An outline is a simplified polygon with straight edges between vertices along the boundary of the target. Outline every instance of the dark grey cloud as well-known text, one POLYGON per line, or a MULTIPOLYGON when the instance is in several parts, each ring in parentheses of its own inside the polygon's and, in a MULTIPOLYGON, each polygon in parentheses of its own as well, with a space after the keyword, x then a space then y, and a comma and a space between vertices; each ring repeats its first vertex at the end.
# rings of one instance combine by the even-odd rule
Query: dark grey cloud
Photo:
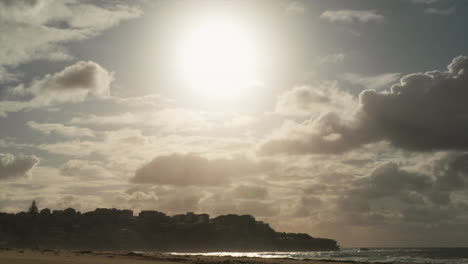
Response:
POLYGON ((231 177, 240 177, 260 172, 264 169, 259 165, 244 158, 224 159, 208 159, 195 154, 174 154, 167 156, 161 156, 157 157, 137 170, 131 181, 137 183, 161 184, 187 186, 188 185, 220 185, 229 183, 231 177))
POLYGON ((16 155, 11 154, 7 153, 0 153, 0 180, 10 179, 11 178, 22 177, 27 176, 34 167, 38 164, 39 160, 36 156, 16 155))
POLYGON ((45 104, 54 101, 65 102, 69 101, 74 102, 84 100, 88 94, 101 95, 105 95, 109 94, 110 85, 113 80, 113 74, 94 62, 90 61, 80 61, 65 68, 61 71, 53 74, 49 74, 38 80, 33 81, 29 87, 17 86, 13 92, 17 94, 34 94, 33 104, 35 101, 45 104))
POLYGON ((439 191, 445 191, 462 190, 468 187, 468 153, 460 154, 449 153, 445 158, 438 160, 434 163, 434 173, 437 178, 436 183, 439 191))
POLYGON ((352 213, 356 215, 367 214, 373 212, 392 212, 391 217, 401 214, 405 220, 418 222, 425 218, 425 222, 438 222, 443 214, 451 211, 449 215, 442 216, 445 219, 456 212, 455 208, 462 206, 456 194, 464 193, 468 188, 468 153, 448 153, 438 158, 430 161, 429 168, 420 173, 420 170, 403 168, 399 165, 391 162, 383 164, 374 169, 369 175, 355 181, 338 201, 338 208, 343 213, 352 213))
POLYGON ((9 91, 12 95, 16 96, 23 97, 21 101, 0 101, 0 116, 4 116, 9 112, 15 112, 27 109, 32 109, 62 103, 77 102, 81 102, 91 95, 103 97, 109 95, 111 84, 113 80, 113 73, 108 71, 98 64, 91 61, 80 61, 63 69, 63 70, 52 74, 48 74, 39 79, 34 80, 28 85, 21 84, 17 86, 9 91))
POLYGON ((409 74, 401 78, 400 83, 393 85, 390 90, 380 92, 373 90, 365 90, 360 95, 360 106, 351 119, 331 112, 301 124, 290 123, 285 125, 279 133, 262 144, 260 149, 264 154, 286 153, 297 154, 320 153, 338 153, 354 149, 366 144, 382 141, 387 141, 397 147, 408 150, 417 151, 448 150, 463 150, 468 149, 468 105, 465 100, 468 96, 468 57, 460 56, 453 59, 446 71, 433 71, 409 74))

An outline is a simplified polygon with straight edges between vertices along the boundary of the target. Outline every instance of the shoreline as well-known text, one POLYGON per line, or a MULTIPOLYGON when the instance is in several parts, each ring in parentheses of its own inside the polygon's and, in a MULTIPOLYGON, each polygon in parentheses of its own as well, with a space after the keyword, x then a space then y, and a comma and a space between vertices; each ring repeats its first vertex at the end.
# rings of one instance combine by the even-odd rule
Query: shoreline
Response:
MULTIPOLYGON (((339 261, 331 260, 301 260, 290 258, 271 258, 249 257, 217 256, 208 256, 192 254, 191 255, 162 253, 146 253, 124 252, 100 251, 90 251, 84 250, 80 251, 56 250, 52 250, 8 249, 4 248, 0 250, 0 263, 23 264, 37 263, 38 264, 57 264, 61 263, 74 264, 92 264, 96 263, 105 264, 150 264, 148 263, 161 264, 223 264, 325 264, 329 263, 338 264, 375 264, 380 262, 339 261)), ((397 264, 413 264, 406 262, 385 262, 388 264, 392 263, 397 264)))

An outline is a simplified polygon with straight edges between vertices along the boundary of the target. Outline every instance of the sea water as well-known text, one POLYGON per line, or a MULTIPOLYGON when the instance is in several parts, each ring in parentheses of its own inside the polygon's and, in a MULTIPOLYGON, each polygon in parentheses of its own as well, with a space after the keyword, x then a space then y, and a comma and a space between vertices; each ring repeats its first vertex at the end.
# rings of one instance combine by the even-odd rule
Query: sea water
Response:
POLYGON ((468 248, 371 248, 367 249, 351 248, 344 248, 338 251, 322 251, 300 252, 222 252, 200 253, 190 253, 189 255, 224 256, 274 258, 282 258, 305 259, 319 260, 354 261, 377 262, 387 263, 396 262, 424 263, 439 264, 468 264, 468 248))

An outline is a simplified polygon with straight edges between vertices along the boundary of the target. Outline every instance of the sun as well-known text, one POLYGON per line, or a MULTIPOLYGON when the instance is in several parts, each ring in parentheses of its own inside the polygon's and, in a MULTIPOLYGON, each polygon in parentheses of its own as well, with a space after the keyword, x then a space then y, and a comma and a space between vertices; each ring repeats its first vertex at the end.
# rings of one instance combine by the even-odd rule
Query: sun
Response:
POLYGON ((259 52, 253 34, 244 26, 240 22, 223 18, 208 18, 192 26, 181 42, 180 53, 180 67, 183 79, 187 85, 193 89, 197 94, 206 98, 219 100, 239 96, 245 92, 257 79, 257 73, 259 66, 259 52))

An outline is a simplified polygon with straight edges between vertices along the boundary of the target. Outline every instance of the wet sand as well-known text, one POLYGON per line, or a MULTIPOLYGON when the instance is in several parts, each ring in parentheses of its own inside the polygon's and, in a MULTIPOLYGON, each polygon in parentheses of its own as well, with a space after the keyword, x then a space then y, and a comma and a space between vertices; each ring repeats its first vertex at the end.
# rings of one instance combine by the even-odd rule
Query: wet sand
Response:
POLYGON ((188 255, 152 254, 143 254, 124 252, 102 252, 80 251, 26 250, 0 249, 0 264, 152 264, 219 264, 293 264, 343 264, 347 263, 362 264, 370 264, 367 262, 326 261, 283 259, 273 259, 240 257, 226 257, 206 256, 188 255))

